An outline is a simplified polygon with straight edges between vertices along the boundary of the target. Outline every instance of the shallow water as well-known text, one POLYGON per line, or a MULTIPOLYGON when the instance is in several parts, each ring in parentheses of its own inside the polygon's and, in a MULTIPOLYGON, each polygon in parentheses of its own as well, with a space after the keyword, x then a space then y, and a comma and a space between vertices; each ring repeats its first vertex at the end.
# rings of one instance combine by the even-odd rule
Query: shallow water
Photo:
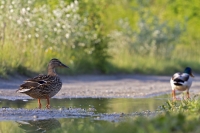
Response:
MULTIPOLYGON (((0 99, 0 105, 3 109, 7 109, 11 108, 11 115, 17 114, 15 109, 22 108, 22 116, 18 117, 12 117, 15 119, 7 119, 6 114, 0 113, 5 117, 0 123, 0 132, 4 133, 11 132, 21 133, 22 132, 62 132, 79 133, 77 132, 84 133, 94 132, 97 133, 114 132, 118 132, 120 127, 120 131, 126 130, 127 126, 128 125, 120 126, 120 122, 117 122, 118 119, 121 118, 120 114, 130 114, 135 112, 139 112, 148 110, 151 111, 155 111, 159 106, 164 104, 168 97, 167 95, 163 96, 150 98, 137 99, 125 98, 108 98, 110 99, 102 98, 84 98, 62 99, 51 99, 51 107, 54 110, 42 110, 47 111, 56 112, 55 115, 48 117, 48 119, 44 119, 39 116, 29 116, 23 119, 23 113, 23 109, 27 109, 30 111, 37 108, 37 100, 19 100, 13 101, 0 99), (60 110, 66 109, 68 110, 69 108, 76 109, 80 109, 78 115, 73 116, 72 114, 68 115, 63 115, 63 117, 56 117, 60 110), (85 115, 89 113, 86 111, 93 112, 88 115, 85 115), (85 111, 80 113, 80 110, 84 110, 85 111), (13 114, 12 112, 13 108, 13 114)), ((45 100, 42 101, 43 109, 46 104, 45 100)), ((40 110, 36 110, 38 112, 39 114, 40 110)), ((130 124, 127 123, 131 128, 130 124)))

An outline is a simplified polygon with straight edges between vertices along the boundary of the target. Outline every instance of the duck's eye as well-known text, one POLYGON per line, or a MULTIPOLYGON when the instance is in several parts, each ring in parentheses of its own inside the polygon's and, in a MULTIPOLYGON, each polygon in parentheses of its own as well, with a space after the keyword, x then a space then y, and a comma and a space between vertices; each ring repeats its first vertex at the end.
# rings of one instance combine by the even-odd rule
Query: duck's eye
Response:
POLYGON ((47 82, 44 81, 38 81, 39 84, 43 84, 47 82))

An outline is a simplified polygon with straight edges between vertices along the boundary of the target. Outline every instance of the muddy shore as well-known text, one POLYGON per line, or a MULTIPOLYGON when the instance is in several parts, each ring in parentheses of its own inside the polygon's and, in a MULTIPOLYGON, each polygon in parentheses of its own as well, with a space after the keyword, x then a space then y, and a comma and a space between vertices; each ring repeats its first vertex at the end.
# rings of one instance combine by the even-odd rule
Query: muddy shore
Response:
MULTIPOLYGON (((81 76, 61 76, 62 82, 63 80, 63 85, 61 91, 53 98, 84 98, 88 97, 95 98, 142 98, 155 96, 165 94, 170 94, 171 90, 169 81, 171 76, 157 76, 135 75, 83 75, 81 76)), ((31 99, 30 97, 24 94, 16 93, 16 91, 20 85, 27 77, 17 75, 8 79, 0 79, 0 98, 5 99, 9 99, 13 100, 18 99, 31 99)), ((191 94, 198 94, 200 91, 200 77, 199 75, 194 78, 193 84, 190 90, 191 94)))

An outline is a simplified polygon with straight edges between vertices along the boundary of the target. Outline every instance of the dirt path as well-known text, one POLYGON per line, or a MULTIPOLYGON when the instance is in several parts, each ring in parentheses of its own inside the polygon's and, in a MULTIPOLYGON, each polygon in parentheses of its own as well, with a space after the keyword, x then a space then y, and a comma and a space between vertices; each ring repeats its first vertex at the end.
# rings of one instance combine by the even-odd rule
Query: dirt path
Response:
MULTIPOLYGON (((97 97, 106 98, 130 98, 149 97, 157 95, 166 94, 171 92, 171 88, 169 82, 170 76, 155 76, 133 75, 97 75, 99 76, 93 75, 85 75, 83 76, 61 76, 63 82, 63 86, 61 90, 55 97, 56 98, 81 98, 88 97, 99 98, 97 97)), ((16 93, 16 91, 23 80, 27 79, 27 77, 18 76, 14 76, 16 77, 13 77, 8 80, 0 79, 0 98, 7 99, 30 99, 30 97, 25 95, 25 94, 16 93)), ((200 91, 200 76, 196 76, 193 83, 192 87, 190 91, 193 94, 198 94, 200 91)))

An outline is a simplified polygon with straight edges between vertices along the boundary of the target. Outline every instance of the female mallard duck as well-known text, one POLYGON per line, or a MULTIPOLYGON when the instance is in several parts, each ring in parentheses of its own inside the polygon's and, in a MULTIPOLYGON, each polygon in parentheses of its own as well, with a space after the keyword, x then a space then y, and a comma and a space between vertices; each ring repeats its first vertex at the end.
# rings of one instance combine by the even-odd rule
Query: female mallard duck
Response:
POLYGON ((55 68, 58 67, 62 67, 69 68, 69 67, 60 62, 58 59, 51 59, 48 65, 48 74, 46 75, 40 75, 36 77, 29 79, 26 80, 24 84, 20 85, 20 87, 17 91, 17 92, 24 93, 28 95, 33 98, 38 99, 39 108, 41 108, 41 104, 40 99, 47 99, 47 103, 46 107, 49 108, 50 108, 50 103, 49 98, 50 98, 57 94, 60 90, 62 86, 62 84, 61 80, 57 74, 56 75, 55 68))
POLYGON ((176 99, 175 89, 176 90, 181 91, 185 91, 186 89, 187 93, 187 98, 190 98, 189 94, 189 90, 192 84, 192 80, 191 77, 194 77, 192 73, 192 69, 190 67, 186 67, 183 73, 177 72, 179 73, 175 73, 172 77, 170 81, 172 89, 172 97, 175 101, 176 99))

